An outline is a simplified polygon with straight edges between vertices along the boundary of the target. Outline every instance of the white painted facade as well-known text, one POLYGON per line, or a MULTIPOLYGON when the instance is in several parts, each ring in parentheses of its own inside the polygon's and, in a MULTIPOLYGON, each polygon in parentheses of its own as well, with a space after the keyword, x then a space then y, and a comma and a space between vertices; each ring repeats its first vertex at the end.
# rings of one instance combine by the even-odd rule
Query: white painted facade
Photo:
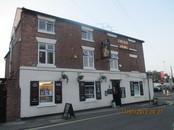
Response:
MULTIPOLYGON (((113 95, 111 94, 105 95, 105 91, 107 91, 107 89, 112 89, 111 79, 112 80, 121 80, 120 83, 120 87, 125 87, 126 93, 126 98, 122 98, 121 100, 122 104, 125 104, 137 102, 148 101, 149 99, 149 93, 147 80, 146 75, 146 73, 132 72, 109 71, 87 70, 73 69, 47 68, 31 67, 27 67, 21 66, 20 69, 20 77, 21 99, 21 118, 36 116, 43 115, 58 113, 62 113, 64 108, 65 103, 72 103, 74 111, 81 110, 95 108, 110 106, 111 106, 111 102, 113 99, 113 95), (69 76, 69 80, 68 84, 65 80, 62 80, 62 103, 58 104, 51 104, 34 106, 30 106, 30 81, 56 81, 60 79, 62 72, 69 76), (101 75, 105 75, 107 78, 107 82, 103 81, 101 83, 101 100, 81 101, 79 99, 79 83, 77 79, 79 73, 83 75, 84 75, 83 81, 99 81, 99 79, 101 75), (144 95, 140 96, 131 96, 130 87, 130 81, 142 81, 143 83, 143 87, 144 95)), ((152 82, 150 80, 150 91, 151 99, 152 99, 154 95, 152 82)))

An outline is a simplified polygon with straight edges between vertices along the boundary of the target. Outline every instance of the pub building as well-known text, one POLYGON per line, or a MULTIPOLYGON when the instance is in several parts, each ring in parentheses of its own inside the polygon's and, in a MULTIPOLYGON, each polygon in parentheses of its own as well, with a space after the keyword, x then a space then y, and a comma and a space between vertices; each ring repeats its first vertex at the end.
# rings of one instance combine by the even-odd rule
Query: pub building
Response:
POLYGON ((24 8, 17 8, 13 26, 12 29, 11 41, 9 45, 9 51, 5 57, 6 63, 6 70, 5 74, 7 95, 6 118, 7 121, 37 116, 62 113, 66 103, 71 103, 75 111, 106 107, 111 107, 111 102, 114 101, 117 107, 126 104, 149 101, 149 92, 151 95, 151 100, 153 96, 152 82, 148 85, 145 67, 143 49, 143 41, 138 39, 112 32, 77 22, 35 11, 24 8))

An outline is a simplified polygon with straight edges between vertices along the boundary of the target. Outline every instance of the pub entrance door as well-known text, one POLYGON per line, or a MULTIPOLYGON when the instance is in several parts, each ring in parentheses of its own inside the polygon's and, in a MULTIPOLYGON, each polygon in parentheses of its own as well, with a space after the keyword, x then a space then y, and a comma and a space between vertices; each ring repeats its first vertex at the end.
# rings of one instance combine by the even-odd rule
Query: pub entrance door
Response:
POLYGON ((2 81, 0 78, 1 83, 0 84, 0 121, 1 123, 6 121, 6 102, 7 92, 5 88, 5 83, 4 82, 6 81, 2 81))
POLYGON ((120 86, 120 80, 112 80, 112 85, 113 95, 113 99, 116 104, 116 105, 121 106, 122 105, 121 101, 121 97, 120 86))

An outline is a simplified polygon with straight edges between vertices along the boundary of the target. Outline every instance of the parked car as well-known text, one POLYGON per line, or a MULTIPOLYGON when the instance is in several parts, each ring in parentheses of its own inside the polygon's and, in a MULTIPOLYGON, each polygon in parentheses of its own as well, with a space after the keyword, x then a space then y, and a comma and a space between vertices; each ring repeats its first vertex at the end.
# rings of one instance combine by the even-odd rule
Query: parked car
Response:
POLYGON ((162 87, 161 86, 157 86, 155 87, 154 88, 154 92, 157 92, 162 91, 162 87))

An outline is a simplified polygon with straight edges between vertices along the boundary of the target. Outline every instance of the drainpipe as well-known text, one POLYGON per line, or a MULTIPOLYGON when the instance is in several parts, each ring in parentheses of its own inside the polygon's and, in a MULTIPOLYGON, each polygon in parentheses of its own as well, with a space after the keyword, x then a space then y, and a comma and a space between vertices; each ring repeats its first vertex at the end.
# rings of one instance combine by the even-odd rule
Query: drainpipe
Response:
POLYGON ((11 40, 9 50, 10 54, 9 65, 9 77, 11 77, 12 69, 12 49, 13 51, 12 46, 12 42, 11 40))

